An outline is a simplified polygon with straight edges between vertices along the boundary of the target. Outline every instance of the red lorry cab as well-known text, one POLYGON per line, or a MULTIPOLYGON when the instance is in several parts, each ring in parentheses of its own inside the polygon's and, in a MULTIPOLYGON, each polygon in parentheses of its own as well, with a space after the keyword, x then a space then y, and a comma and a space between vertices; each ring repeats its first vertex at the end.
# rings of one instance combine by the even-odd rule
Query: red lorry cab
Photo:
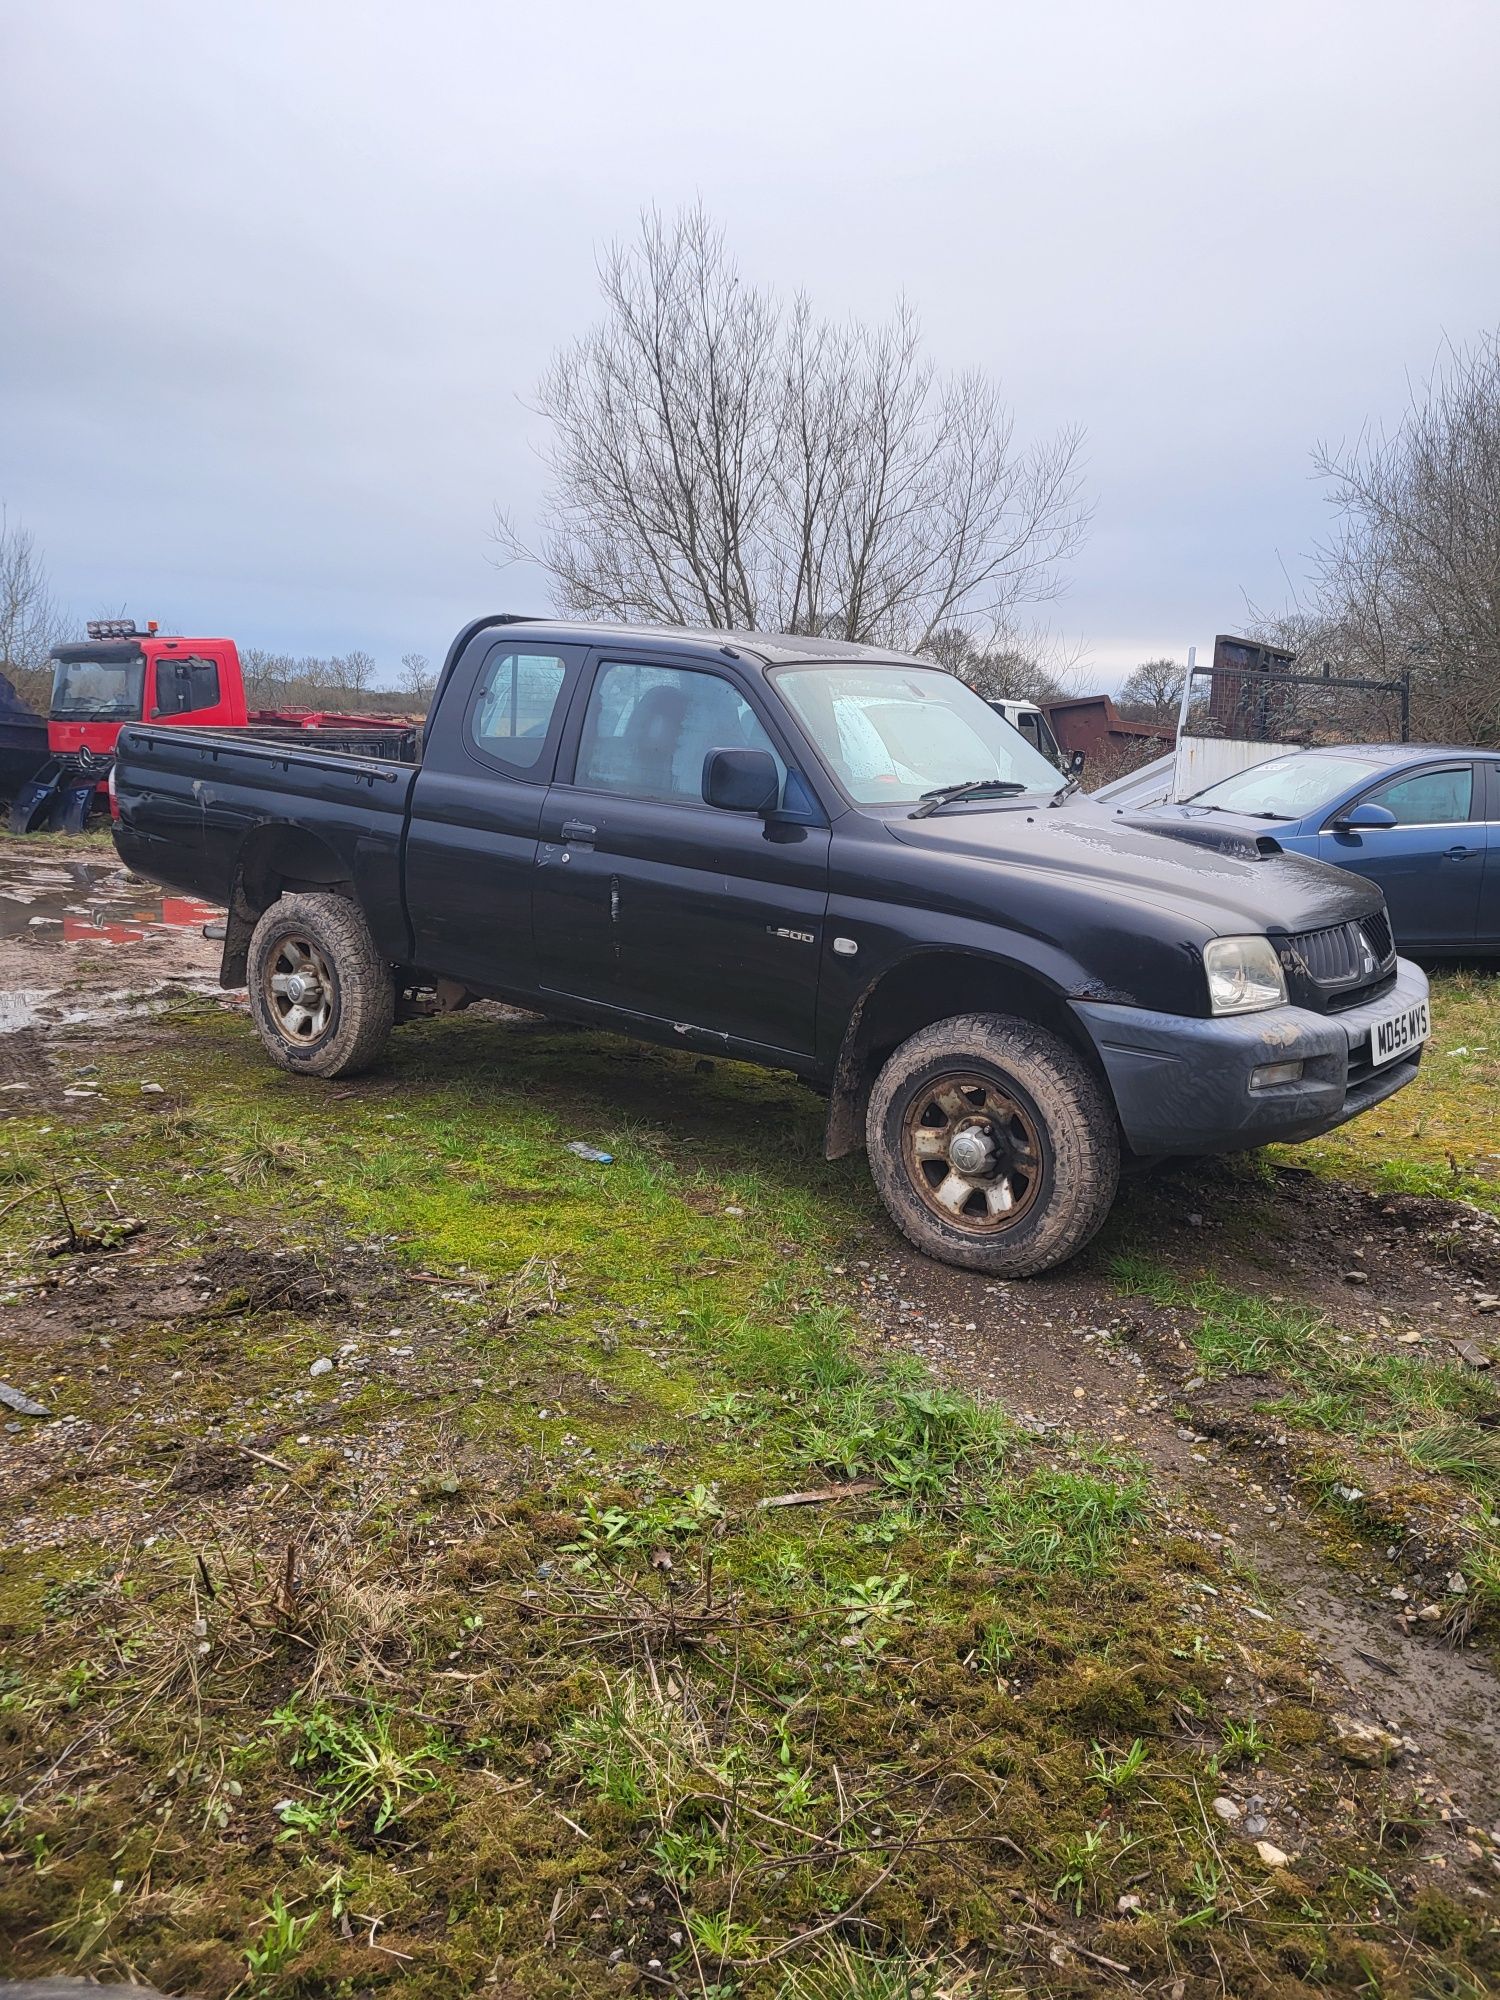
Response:
POLYGON ((158 636, 153 627, 139 635, 130 621, 100 621, 90 624, 88 642, 61 645, 54 650, 55 676, 49 715, 49 746, 54 756, 77 758, 84 751, 103 761, 113 753, 121 725, 128 721, 188 722, 196 726, 243 727, 249 720, 237 648, 231 639, 158 636))
POLYGON ((128 721, 153 721, 209 728, 260 726, 351 729, 378 728, 406 718, 325 711, 248 710, 237 647, 232 639, 159 635, 153 621, 142 634, 130 619, 90 621, 87 641, 60 645, 53 650, 54 683, 49 715, 49 748, 53 756, 74 760, 86 752, 101 763, 113 754, 121 725, 128 721))

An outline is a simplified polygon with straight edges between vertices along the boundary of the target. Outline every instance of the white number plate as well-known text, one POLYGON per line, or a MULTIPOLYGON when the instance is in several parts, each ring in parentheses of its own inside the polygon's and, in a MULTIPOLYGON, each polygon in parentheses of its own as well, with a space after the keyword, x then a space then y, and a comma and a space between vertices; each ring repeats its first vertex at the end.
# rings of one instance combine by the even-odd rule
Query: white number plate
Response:
POLYGON ((1372 1067, 1380 1067, 1416 1050, 1431 1035, 1429 1004, 1425 999, 1398 1011, 1373 1024, 1371 1031, 1372 1067))

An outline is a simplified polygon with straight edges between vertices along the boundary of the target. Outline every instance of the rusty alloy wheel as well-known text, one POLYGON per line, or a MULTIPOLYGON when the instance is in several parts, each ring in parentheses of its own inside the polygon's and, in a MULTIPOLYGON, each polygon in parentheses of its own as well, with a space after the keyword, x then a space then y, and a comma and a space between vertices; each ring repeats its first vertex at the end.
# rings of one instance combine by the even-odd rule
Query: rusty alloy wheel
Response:
POLYGON ((913 1096, 902 1123, 901 1156, 911 1185, 927 1205, 948 1223, 979 1236, 998 1234, 1013 1227, 1031 1207, 1042 1185, 1043 1147, 1035 1119, 1017 1098, 991 1080, 971 1073, 940 1075, 913 1096))
POLYGON ((274 952, 267 960, 261 985, 267 1015, 272 1019, 281 1035, 294 1046, 305 1047, 315 1043, 329 1030, 337 1002, 337 975, 319 947, 309 938, 290 935, 279 941, 274 952))

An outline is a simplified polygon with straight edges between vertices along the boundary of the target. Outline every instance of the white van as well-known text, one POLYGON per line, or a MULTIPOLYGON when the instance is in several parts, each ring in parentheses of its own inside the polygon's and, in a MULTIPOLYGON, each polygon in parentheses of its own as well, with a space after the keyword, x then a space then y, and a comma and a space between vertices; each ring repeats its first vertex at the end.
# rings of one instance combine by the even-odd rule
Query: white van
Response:
POLYGON ((1071 768, 1069 759, 1060 748, 1046 715, 1036 704, 1022 700, 994 699, 987 704, 1005 720, 1011 723, 1033 747, 1038 750, 1062 772, 1071 768))

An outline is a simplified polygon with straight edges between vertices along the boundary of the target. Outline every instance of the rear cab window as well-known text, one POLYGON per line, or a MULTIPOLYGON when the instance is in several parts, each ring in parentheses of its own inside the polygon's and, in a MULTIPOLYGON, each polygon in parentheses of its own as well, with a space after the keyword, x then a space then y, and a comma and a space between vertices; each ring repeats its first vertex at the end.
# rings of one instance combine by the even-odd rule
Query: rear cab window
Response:
POLYGON ((493 647, 480 669, 466 709, 463 729, 467 747, 485 762, 532 783, 547 782, 567 703, 565 697, 577 658, 548 650, 532 650, 510 641, 493 647))

